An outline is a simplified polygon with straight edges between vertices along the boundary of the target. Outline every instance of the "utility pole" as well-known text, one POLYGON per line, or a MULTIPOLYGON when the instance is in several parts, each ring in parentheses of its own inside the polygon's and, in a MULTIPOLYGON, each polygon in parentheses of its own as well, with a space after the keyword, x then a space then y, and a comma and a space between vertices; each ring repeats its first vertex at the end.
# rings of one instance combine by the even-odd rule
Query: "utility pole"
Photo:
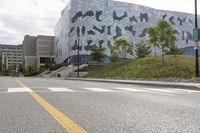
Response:
POLYGON ((80 45, 79 42, 80 44, 79 39, 78 37, 78 53, 77 66, 77 76, 79 79, 79 49, 80 45))
POLYGON ((49 70, 51 73, 52 61, 52 47, 50 41, 50 37, 48 41, 49 41, 49 57, 50 55, 49 60, 49 70))
POLYGON ((196 42, 195 46, 196 44, 195 55, 196 67, 195 71, 196 69, 195 73, 197 78, 198 76, 199 78, 199 64, 198 49, 198 45, 199 35, 198 24, 197 9, 197 0, 195 0, 195 29, 197 32, 197 39, 195 39, 195 44, 196 42))

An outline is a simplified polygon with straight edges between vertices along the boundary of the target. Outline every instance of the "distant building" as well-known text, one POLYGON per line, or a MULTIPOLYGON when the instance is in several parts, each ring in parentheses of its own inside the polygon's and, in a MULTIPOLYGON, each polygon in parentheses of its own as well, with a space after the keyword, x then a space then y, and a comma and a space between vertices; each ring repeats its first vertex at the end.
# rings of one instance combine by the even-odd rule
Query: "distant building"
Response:
POLYGON ((35 68, 36 69, 38 69, 45 66, 49 59, 54 59, 54 36, 43 36, 45 35, 31 36, 27 35, 24 37, 23 46, 23 64, 26 69, 29 66, 31 66, 35 68))
POLYGON ((2 63, 1 63, 4 68, 9 69, 16 69, 17 65, 19 67, 21 64, 22 66, 22 45, 8 45, 0 44, 0 52, 2 59, 2 63))
MULTIPOLYGON (((70 62, 71 60, 77 61, 77 50, 80 49, 80 60, 81 62, 85 60, 85 57, 89 57, 91 53, 90 49, 92 45, 97 45, 97 46, 106 48, 105 54, 109 57, 111 55, 111 51, 113 40, 119 37, 124 37, 131 41, 131 43, 134 45, 142 40, 148 40, 147 27, 151 26, 155 24, 161 19, 164 19, 168 21, 172 24, 177 37, 177 41, 176 43, 179 48, 183 48, 193 46, 194 42, 192 40, 192 31, 194 27, 194 15, 192 14, 171 11, 159 10, 152 8, 124 2, 120 2, 115 0, 70 0, 66 8, 62 11, 61 16, 55 28, 55 59, 56 63, 70 62)), ((128 58, 136 58, 135 50, 133 53, 128 55, 127 54, 128 58)), ((161 50, 157 49, 157 54, 161 54, 161 50)), ((154 49, 152 49, 152 53, 154 53, 154 49)))

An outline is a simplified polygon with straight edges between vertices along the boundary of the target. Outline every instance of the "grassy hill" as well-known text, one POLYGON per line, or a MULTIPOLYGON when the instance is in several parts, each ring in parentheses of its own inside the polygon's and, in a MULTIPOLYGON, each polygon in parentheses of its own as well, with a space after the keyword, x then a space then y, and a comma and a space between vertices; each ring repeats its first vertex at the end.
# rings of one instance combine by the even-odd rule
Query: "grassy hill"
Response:
POLYGON ((165 62, 163 66, 162 62, 161 57, 151 57, 126 61, 120 61, 108 64, 108 65, 103 66, 99 66, 99 68, 94 69, 90 70, 88 75, 86 76, 88 77, 107 78, 105 77, 114 78, 164 78, 184 78, 189 79, 194 77, 195 73, 195 58, 191 56, 165 56, 165 62))

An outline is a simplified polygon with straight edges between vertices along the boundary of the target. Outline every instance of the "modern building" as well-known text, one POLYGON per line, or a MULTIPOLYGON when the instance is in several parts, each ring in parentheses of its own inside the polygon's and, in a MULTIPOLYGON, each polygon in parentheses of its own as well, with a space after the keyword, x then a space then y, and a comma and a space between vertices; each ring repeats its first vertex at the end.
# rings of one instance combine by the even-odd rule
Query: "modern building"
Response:
MULTIPOLYGON (((109 56, 111 55, 111 51, 113 39, 115 39, 118 37, 124 37, 131 41, 133 45, 142 40, 146 40, 148 38, 147 31, 147 27, 154 25, 158 20, 163 19, 168 20, 172 24, 177 37, 177 41, 176 43, 179 48, 193 46, 192 35, 192 31, 194 27, 194 15, 192 14, 178 12, 159 10, 147 7, 129 3, 121 2, 113 0, 70 0, 65 9, 62 11, 61 16, 55 28, 55 62, 57 63, 68 62, 74 58, 77 59, 77 52, 79 48, 81 61, 88 55, 90 55, 90 46, 95 44, 98 46, 106 48, 106 55, 109 56)), ((129 58, 135 58, 134 50, 132 55, 128 55, 129 58)), ((152 53, 154 53, 154 49, 152 49, 152 53)))
POLYGON ((23 63, 25 68, 28 68, 26 67, 31 66, 38 70, 39 68, 44 67, 46 63, 47 63, 49 59, 54 59, 54 36, 43 36, 45 35, 31 36, 27 35, 24 37, 23 46, 23 63))
POLYGON ((9 69, 16 69, 16 67, 20 67, 18 66, 22 65, 22 45, 10 45, 0 44, 0 52, 2 59, 2 63, 1 63, 4 68, 9 69))

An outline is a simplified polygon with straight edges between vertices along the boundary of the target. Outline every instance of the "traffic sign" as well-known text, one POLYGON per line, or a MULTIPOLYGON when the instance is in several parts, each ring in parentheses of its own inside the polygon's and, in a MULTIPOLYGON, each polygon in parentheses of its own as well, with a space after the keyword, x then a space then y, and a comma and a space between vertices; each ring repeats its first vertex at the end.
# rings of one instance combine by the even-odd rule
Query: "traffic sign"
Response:
POLYGON ((199 32, 198 28, 194 28, 196 29, 193 29, 193 41, 197 42, 199 40, 199 36, 198 32, 199 32))
POLYGON ((194 46, 195 51, 198 47, 198 44, 199 43, 195 42, 193 48, 194 46))
POLYGON ((193 28, 193 41, 197 42, 200 41, 200 29, 199 28, 195 28, 194 30, 193 28))

